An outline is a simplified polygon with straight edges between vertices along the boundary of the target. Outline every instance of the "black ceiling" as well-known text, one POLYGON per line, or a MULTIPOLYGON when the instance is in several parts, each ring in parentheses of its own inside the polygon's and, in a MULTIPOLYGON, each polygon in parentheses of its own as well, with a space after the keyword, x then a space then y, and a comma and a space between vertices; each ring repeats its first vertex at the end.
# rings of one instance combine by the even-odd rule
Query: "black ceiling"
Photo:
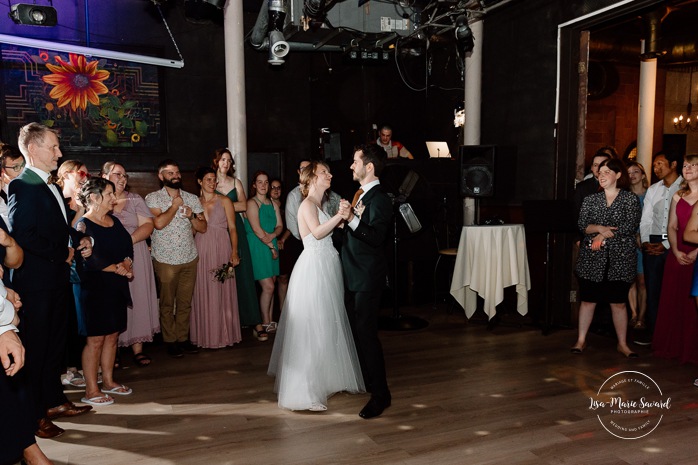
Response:
POLYGON ((658 51, 658 66, 663 67, 680 67, 698 64, 698 0, 680 0, 678 1, 669 1, 624 18, 615 19, 590 30, 590 59, 596 61, 607 61, 625 63, 639 63, 642 39, 646 40, 646 52, 652 39, 651 28, 652 21, 656 21, 656 51, 658 51))

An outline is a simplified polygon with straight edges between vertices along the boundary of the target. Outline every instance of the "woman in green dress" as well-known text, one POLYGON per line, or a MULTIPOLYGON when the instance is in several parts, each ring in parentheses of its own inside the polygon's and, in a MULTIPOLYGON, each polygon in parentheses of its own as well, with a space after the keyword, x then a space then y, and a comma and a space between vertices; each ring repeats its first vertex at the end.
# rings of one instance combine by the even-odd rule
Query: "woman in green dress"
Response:
POLYGON ((253 326, 255 336, 261 341, 266 341, 268 337, 263 327, 254 279, 252 260, 245 231, 247 201, 244 189, 241 181, 234 177, 235 169, 234 161, 230 151, 226 148, 220 148, 215 151, 213 166, 217 174, 217 192, 227 196, 233 202, 236 213, 236 228, 238 232, 238 252, 240 259, 240 263, 236 268, 236 281, 240 322, 241 326, 253 326))
POLYGON ((277 237, 281 234, 283 227, 279 209, 271 200, 269 196, 269 176, 263 171, 258 171, 253 175, 250 191, 251 198, 247 202, 247 221, 245 225, 250 252, 252 259, 254 276, 261 288, 259 303, 263 322, 263 333, 267 333, 272 319, 273 297, 276 279, 280 270, 278 256, 277 237))

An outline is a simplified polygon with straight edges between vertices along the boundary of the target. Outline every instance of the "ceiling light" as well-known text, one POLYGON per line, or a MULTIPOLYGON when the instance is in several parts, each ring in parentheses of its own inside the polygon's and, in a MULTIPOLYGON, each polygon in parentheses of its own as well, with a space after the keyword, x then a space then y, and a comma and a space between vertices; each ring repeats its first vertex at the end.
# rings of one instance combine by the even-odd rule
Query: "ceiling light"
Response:
POLYGON ((48 6, 43 6, 32 4, 15 4, 11 6, 11 10, 9 16, 16 24, 51 27, 57 25, 57 13, 55 8, 48 6))

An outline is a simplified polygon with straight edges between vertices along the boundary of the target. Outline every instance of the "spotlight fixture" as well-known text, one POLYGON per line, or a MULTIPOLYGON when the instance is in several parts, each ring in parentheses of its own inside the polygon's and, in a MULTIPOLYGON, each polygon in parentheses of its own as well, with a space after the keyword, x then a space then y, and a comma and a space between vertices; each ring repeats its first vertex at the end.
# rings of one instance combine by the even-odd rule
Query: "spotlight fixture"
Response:
POLYGON ((284 29, 286 14, 286 7, 285 0, 269 0, 268 5, 268 32, 269 50, 268 63, 275 65, 282 65, 285 61, 283 58, 290 52, 290 46, 285 40, 282 30, 284 29))
POLYGON ((468 24, 467 18, 465 15, 461 15, 456 18, 455 36, 459 46, 463 51, 465 53, 472 51, 474 47, 474 40, 472 32, 468 24))
POLYGON ((9 16, 16 24, 51 27, 57 25, 57 14, 56 9, 50 6, 43 6, 32 4, 19 4, 11 5, 11 9, 9 16))

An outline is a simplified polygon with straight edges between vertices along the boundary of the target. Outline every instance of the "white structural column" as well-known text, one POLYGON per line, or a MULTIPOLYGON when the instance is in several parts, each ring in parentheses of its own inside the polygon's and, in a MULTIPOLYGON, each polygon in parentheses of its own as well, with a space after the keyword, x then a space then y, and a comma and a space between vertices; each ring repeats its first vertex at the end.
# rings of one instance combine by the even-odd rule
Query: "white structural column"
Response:
POLYGON ((244 45, 243 16, 243 9, 242 2, 238 0, 229 0, 226 4, 224 10, 225 71, 226 83, 227 121, 228 147, 233 155, 236 163, 236 177, 241 179, 243 186, 247 186, 247 152, 246 119, 245 80, 244 45))
MULTIPOLYGON (((463 145, 479 145, 481 133, 481 98, 482 76, 482 54, 483 32, 483 19, 479 20, 469 24, 474 38, 474 48, 465 58, 465 88, 464 93, 465 123, 463 127, 463 145)), ((463 209, 463 220, 465 226, 475 224, 477 214, 475 198, 464 198, 463 209)))
POLYGON ((652 157, 655 105, 656 89, 657 59, 655 58, 641 60, 640 72, 639 91, 637 141, 637 161, 642 164, 646 171, 650 173, 652 169, 652 157))

